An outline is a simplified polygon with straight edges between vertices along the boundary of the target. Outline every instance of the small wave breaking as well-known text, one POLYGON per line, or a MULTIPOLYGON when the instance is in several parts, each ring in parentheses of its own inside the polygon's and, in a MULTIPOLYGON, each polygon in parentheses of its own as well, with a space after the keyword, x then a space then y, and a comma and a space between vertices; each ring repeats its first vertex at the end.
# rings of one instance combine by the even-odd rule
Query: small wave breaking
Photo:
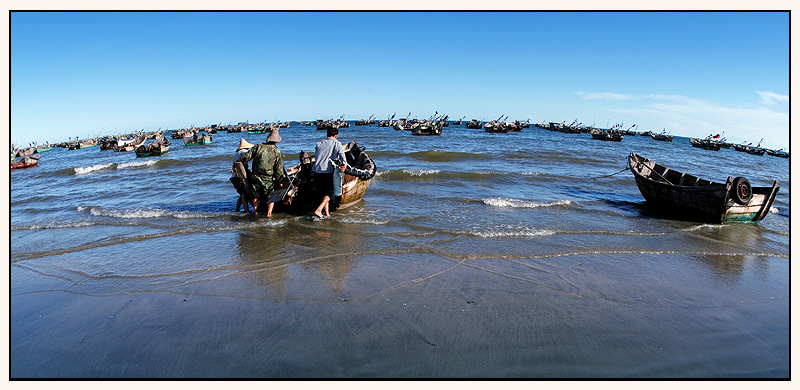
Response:
POLYGON ((559 206, 570 206, 573 202, 569 200, 561 200, 546 202, 540 202, 498 197, 497 197, 483 199, 483 203, 490 206, 504 208, 539 208, 559 206))
POLYGON ((432 169, 428 170, 420 169, 403 169, 402 172, 411 176, 416 176, 433 175, 437 174, 441 172, 440 170, 432 169))
POLYGON ((548 229, 540 229, 525 227, 524 228, 502 229, 474 230, 459 232, 462 234, 466 234, 483 238, 496 238, 519 237, 537 237, 548 236, 556 234, 556 231, 548 229))
POLYGON ((154 165, 159 161, 157 160, 144 160, 140 161, 137 161, 125 163, 121 163, 117 165, 117 169, 133 168, 140 167, 145 167, 154 165))
POLYGON ((369 219, 365 219, 349 217, 346 217, 339 220, 340 222, 352 224, 364 224, 379 225, 383 225, 391 222, 387 220, 369 219))
POLYGON ((112 163, 108 163, 106 164, 100 164, 84 167, 77 167, 73 168, 75 175, 81 175, 88 174, 94 172, 109 169, 111 168, 116 164, 112 163))
POLYGON ((134 209, 112 210, 107 210, 99 206, 80 206, 76 209, 80 212, 88 212, 94 216, 101 216, 125 219, 146 219, 168 217, 180 219, 198 219, 215 217, 219 215, 214 213, 193 212, 176 210, 150 209, 134 209))

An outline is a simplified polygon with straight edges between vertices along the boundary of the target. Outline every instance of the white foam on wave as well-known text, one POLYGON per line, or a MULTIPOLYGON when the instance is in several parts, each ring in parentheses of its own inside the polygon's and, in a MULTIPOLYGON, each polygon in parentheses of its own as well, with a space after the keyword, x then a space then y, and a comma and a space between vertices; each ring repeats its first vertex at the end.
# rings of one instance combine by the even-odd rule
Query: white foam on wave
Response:
POLYGON ((106 210, 101 207, 86 206, 79 206, 77 211, 83 211, 88 209, 91 215, 127 219, 142 219, 166 217, 171 217, 181 219, 187 219, 206 218, 214 215, 207 213, 181 211, 173 211, 158 209, 139 209, 117 210, 106 210))
POLYGON ((125 163, 121 163, 117 165, 117 169, 133 168, 136 167, 151 166, 157 163, 158 160, 154 160, 150 159, 152 160, 144 160, 125 163))
POLYGON ((473 230, 466 233, 483 238, 494 238, 517 237, 538 237, 554 235, 557 232, 547 229, 536 229, 525 227, 521 228, 494 229, 486 230, 473 230))
POLYGON ((537 208, 559 206, 569 206, 573 202, 569 200, 562 200, 546 202, 539 202, 522 200, 509 198, 495 197, 483 199, 483 203, 494 207, 509 208, 537 208))
POLYGON ((383 225, 389 223, 389 221, 387 220, 369 219, 363 219, 348 217, 340 219, 342 220, 339 221, 345 223, 358 224, 362 224, 383 225))
POLYGON ((109 163, 105 164, 99 164, 91 166, 85 167, 76 167, 74 168, 75 174, 86 174, 97 171, 110 168, 113 164, 114 163, 109 163))
POLYGON ((689 232, 696 231, 704 229, 720 229, 724 227, 724 225, 720 224, 700 224, 702 225, 693 226, 682 230, 689 232))
POLYGON ((402 172, 408 174, 412 176, 417 176, 430 175, 437 174, 441 172, 440 170, 436 170, 430 169, 432 170, 414 169, 403 169, 402 172))
POLYGON ((94 222, 84 221, 78 222, 51 222, 47 223, 33 224, 28 226, 24 226, 16 227, 12 226, 11 230, 32 230, 51 229, 74 228, 85 227, 89 226, 93 226, 96 224, 94 222))

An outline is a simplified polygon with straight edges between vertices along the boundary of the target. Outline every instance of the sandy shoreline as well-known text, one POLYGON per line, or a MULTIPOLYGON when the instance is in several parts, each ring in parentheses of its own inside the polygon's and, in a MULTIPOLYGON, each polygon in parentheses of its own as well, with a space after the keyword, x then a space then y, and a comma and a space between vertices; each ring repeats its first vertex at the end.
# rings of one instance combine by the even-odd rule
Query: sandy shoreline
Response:
MULTIPOLYGON (((438 377, 471 378, 520 377, 532 378, 683 377, 777 377, 788 375, 788 282, 744 275, 735 285, 686 267, 687 256, 587 255, 561 257, 556 261, 487 259, 458 262, 427 252, 387 255, 332 256, 315 261, 261 268, 157 291, 101 296, 49 291, 25 293, 19 284, 12 283, 11 312, 11 378, 253 378, 433 378, 438 377)), ((787 259, 769 258, 769 268, 789 267, 787 259)), ((24 271, 15 270, 13 280, 22 280, 24 271)), ((28 284, 39 277, 28 275, 28 284)))

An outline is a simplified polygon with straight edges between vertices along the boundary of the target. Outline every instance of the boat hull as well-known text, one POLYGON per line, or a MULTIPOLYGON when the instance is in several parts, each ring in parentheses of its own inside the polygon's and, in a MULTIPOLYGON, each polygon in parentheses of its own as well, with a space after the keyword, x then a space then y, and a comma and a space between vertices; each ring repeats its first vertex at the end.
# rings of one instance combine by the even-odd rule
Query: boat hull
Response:
POLYGON ((672 170, 638 155, 632 153, 628 158, 628 163, 640 191, 647 203, 665 214, 670 214, 683 219, 701 220, 718 223, 731 222, 756 222, 764 218, 769 211, 779 188, 778 182, 774 181, 771 187, 748 187, 747 192, 752 193, 752 197, 745 202, 735 200, 734 194, 737 189, 734 178, 729 177, 726 183, 715 183, 681 172, 672 170))
POLYGON ((10 169, 21 169, 34 167, 38 165, 38 160, 34 160, 34 161, 26 163, 27 162, 19 161, 15 161, 11 162, 10 169))
MULTIPOLYGON (((301 163, 286 169, 286 178, 282 188, 275 189, 270 195, 269 202, 275 202, 273 212, 293 214, 303 214, 315 211, 325 195, 319 192, 314 182, 314 175, 311 173, 314 159, 301 156, 301 163)), ((361 201, 377 171, 375 164, 363 150, 354 141, 344 146, 345 155, 347 159, 348 169, 342 174, 342 192, 340 196, 335 196, 329 204, 329 212, 350 207, 361 201)), ((266 209, 266 204, 262 203, 259 206, 259 214, 266 209)))

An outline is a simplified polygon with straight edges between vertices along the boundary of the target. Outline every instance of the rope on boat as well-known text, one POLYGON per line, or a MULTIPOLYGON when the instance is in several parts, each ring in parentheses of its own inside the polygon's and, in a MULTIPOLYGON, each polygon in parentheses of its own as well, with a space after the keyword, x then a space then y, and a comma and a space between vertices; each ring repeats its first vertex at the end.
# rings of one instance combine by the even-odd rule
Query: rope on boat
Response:
POLYGON ((597 179, 609 177, 613 176, 626 171, 630 169, 630 162, 629 160, 626 164, 626 167, 619 171, 615 173, 608 175, 601 176, 594 178, 595 180, 597 179))

